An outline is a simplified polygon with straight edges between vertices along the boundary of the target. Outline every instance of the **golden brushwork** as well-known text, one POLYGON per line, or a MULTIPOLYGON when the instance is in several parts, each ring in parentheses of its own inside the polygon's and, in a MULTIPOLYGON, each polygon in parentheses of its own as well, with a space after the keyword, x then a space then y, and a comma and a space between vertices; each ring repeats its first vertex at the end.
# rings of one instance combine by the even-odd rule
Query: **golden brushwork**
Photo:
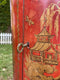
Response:
POLYGON ((35 35, 37 39, 37 41, 35 45, 31 48, 30 49, 30 54, 28 55, 26 54, 25 56, 26 60, 25 64, 26 68, 25 67, 25 72, 28 78, 24 78, 26 79, 24 80, 28 80, 29 77, 30 80, 59 80, 60 78, 60 77, 54 78, 52 77, 54 76, 48 76, 48 78, 45 74, 44 76, 44 73, 50 74, 54 74, 52 73, 59 71, 56 69, 56 65, 58 65, 58 63, 57 56, 58 58, 57 54, 58 56, 58 51, 56 49, 56 44, 53 45, 50 41, 50 38, 55 35, 50 35, 50 34, 46 29, 46 27, 44 27, 42 31, 37 35, 35 35), (34 53, 38 53, 36 55, 33 54, 34 53), (41 55, 37 55, 39 53, 41 55), (44 41, 43 39, 44 36, 44 41), (47 55, 45 54, 48 53, 47 55), (50 54, 51 53, 53 54, 50 54), (52 65, 54 66, 51 66, 52 65))
MULTIPOLYGON (((60 76, 59 76, 55 78, 51 75, 55 73, 53 72, 57 72, 58 70, 56 67, 59 63, 60 60, 58 60, 58 56, 60 55, 60 43, 59 45, 57 44, 53 44, 51 41, 51 40, 54 36, 55 35, 51 35, 52 27, 53 29, 53 23, 54 25, 54 29, 56 36, 57 37, 58 37, 59 27, 59 21, 60 11, 60 7, 58 5, 60 2, 60 1, 56 4, 51 3, 48 7, 48 8, 45 9, 40 19, 40 21, 41 25, 40 23, 41 32, 39 34, 35 35, 37 39, 37 41, 33 47, 31 48, 30 49, 30 53, 28 56, 26 53, 25 58, 26 58, 25 65, 26 66, 25 71, 27 78, 25 76, 25 80, 28 80, 29 77, 29 80, 60 80, 60 76), (43 73, 50 74, 50 76, 47 76, 43 73), (46 30, 46 27, 49 27, 49 31, 46 30), (56 16, 56 18, 55 19, 52 17, 56 16), (58 47, 58 50, 55 48, 58 47), (53 22, 54 19, 54 24, 53 22), (56 10, 55 8, 56 6, 56 10), (57 16, 56 14, 57 12, 57 16)), ((29 18, 27 16, 26 21, 29 22, 29 18)), ((30 22, 29 25, 31 25, 30 22)))
POLYGON ((28 22, 29 26, 33 25, 34 23, 31 19, 30 20, 28 16, 26 16, 26 20, 24 21, 28 22))
POLYGON ((28 80, 29 77, 30 80, 60 80, 60 76, 56 78, 51 77, 53 76, 48 76, 48 77, 44 75, 44 73, 53 74, 53 72, 56 72, 58 70, 54 67, 57 67, 55 65, 51 67, 52 66, 48 65, 40 64, 39 62, 35 62, 31 60, 30 55, 26 55, 25 58, 26 56, 26 60, 25 64, 26 68, 25 67, 25 72, 28 78, 26 78, 25 76, 25 80, 28 80))
MULTIPOLYGON (((41 80, 39 79, 44 80, 53 80, 53 77, 49 77, 51 76, 47 77, 43 74, 45 73, 43 72, 49 73, 53 73, 54 72, 54 68, 48 65, 46 65, 42 66, 44 65, 36 62, 34 62, 30 59, 30 55, 27 56, 26 54, 26 60, 25 64, 27 68, 25 70, 26 75, 31 79, 29 80, 41 80)), ((27 80, 27 79, 26 78, 26 80, 27 80)))
POLYGON ((56 30, 56 34, 58 37, 59 28, 59 24, 58 20, 59 18, 59 14, 56 18, 54 26, 56 27, 54 27, 56 30))
POLYGON ((51 36, 55 36, 53 35, 51 35, 46 29, 46 27, 44 27, 41 32, 37 35, 35 35, 37 39, 37 41, 34 46, 30 49, 31 53, 31 58, 34 62, 35 61, 47 64, 54 65, 58 65, 58 62, 57 57, 58 53, 56 49, 54 47, 50 41, 51 38, 54 38, 51 36), (36 53, 36 55, 32 54, 35 53, 36 53), (40 56, 37 55, 38 53, 39 55, 40 56), (47 53, 49 54, 46 54, 47 53), (51 55, 51 53, 52 53, 52 54, 51 55), (46 56, 47 56, 47 57, 46 58, 46 56))
POLYGON ((58 37, 59 27, 59 19, 60 11, 60 7, 58 5, 60 2, 60 1, 56 4, 52 3, 48 6, 49 7, 45 9, 40 19, 40 21, 41 25, 40 23, 41 30, 43 28, 44 24, 44 22, 47 28, 48 26, 49 28, 49 33, 50 31, 50 34, 53 27, 53 23, 54 25, 54 26, 56 37, 58 37), (46 22, 45 22, 44 21, 45 18, 43 17, 46 17, 46 22), (56 16, 56 17, 55 21, 54 18, 52 17, 56 16), (54 19, 54 24, 53 22, 54 19), (57 12, 57 16, 56 14, 57 12), (56 9, 55 10, 55 8, 56 8, 56 9))

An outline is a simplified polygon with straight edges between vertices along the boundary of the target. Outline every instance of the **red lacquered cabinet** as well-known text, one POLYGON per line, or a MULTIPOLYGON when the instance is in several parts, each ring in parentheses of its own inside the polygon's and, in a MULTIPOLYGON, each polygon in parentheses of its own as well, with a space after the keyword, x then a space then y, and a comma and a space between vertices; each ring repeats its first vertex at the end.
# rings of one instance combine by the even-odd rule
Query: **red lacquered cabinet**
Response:
POLYGON ((60 80, 60 0, 10 0, 11 19, 12 38, 13 44, 13 67, 14 75, 13 73, 14 79, 15 80, 60 80))

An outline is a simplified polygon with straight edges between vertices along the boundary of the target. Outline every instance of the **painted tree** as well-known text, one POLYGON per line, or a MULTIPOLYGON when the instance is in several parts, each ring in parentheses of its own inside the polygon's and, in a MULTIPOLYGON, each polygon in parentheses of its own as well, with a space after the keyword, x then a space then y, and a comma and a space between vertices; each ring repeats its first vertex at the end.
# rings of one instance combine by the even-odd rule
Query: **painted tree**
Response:
POLYGON ((60 6, 60 1, 56 4, 51 3, 48 7, 49 8, 46 8, 42 15, 40 19, 41 25, 40 24, 41 28, 42 29, 44 25, 45 24, 48 28, 49 26, 49 32, 51 33, 53 26, 54 26, 56 37, 58 37, 59 27, 59 22, 60 12, 60 8, 59 4, 60 6), (46 21, 45 23, 45 19, 46 17, 46 21))

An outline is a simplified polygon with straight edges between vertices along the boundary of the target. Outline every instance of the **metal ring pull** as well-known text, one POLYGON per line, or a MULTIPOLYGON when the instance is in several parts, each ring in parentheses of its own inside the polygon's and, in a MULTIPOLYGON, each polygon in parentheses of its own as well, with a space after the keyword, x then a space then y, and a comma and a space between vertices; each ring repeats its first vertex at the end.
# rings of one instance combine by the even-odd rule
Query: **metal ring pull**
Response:
POLYGON ((25 43, 27 44, 20 43, 18 44, 17 49, 18 53, 21 53, 23 51, 24 47, 28 47, 29 49, 29 42, 25 43), (22 47, 20 51, 19 48, 21 47, 22 47))

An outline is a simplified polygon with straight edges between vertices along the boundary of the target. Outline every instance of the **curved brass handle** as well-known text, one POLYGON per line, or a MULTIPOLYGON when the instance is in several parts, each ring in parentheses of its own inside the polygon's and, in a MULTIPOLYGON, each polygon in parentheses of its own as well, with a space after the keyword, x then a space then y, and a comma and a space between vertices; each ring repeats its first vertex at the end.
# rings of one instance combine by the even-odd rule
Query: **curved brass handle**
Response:
POLYGON ((25 43, 27 44, 20 43, 18 44, 17 49, 18 53, 21 53, 23 51, 24 47, 28 47, 29 49, 29 42, 25 43), (21 50, 18 49, 22 46, 21 50))

